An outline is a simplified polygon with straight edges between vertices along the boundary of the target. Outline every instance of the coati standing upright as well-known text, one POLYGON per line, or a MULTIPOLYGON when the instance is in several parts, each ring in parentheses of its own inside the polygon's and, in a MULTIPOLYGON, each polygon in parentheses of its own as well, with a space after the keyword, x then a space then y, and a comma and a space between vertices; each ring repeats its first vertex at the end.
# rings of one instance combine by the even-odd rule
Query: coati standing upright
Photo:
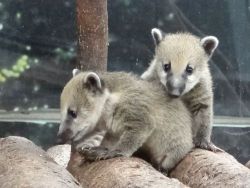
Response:
POLYGON ((84 159, 95 160, 106 159, 121 156, 125 156, 129 157, 137 151, 142 150, 151 160, 156 167, 166 171, 172 168, 193 148, 192 133, 191 128, 192 122, 190 113, 180 99, 173 99, 166 95, 163 87, 143 80, 131 74, 119 72, 107 73, 81 72, 76 74, 66 85, 63 90, 61 96, 61 123, 58 134, 65 142, 69 140, 74 143, 80 139, 87 138, 96 131, 104 130, 106 133, 100 146, 96 147, 84 148, 80 152, 84 154, 84 159), (105 123, 99 123, 100 121, 105 123))
POLYGON ((154 28, 151 32, 156 47, 155 51, 155 55, 149 67, 141 76, 142 79, 149 81, 158 82, 164 86, 169 96, 181 98, 191 112, 193 119, 193 124, 192 128, 193 134, 193 138, 195 146, 205 149, 215 151, 219 151, 221 150, 211 142, 212 122, 213 118, 213 100, 212 79, 209 67, 208 62, 217 46, 219 42, 217 38, 213 36, 208 36, 201 39, 189 33, 164 34, 161 30, 154 28))

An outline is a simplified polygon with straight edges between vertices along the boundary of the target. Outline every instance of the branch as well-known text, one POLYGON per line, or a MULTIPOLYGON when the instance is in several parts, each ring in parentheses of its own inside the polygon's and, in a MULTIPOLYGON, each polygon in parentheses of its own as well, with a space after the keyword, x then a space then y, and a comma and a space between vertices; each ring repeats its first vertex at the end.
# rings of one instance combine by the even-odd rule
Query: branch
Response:
POLYGON ((248 187, 250 184, 250 170, 243 165, 236 161, 236 159, 230 155, 226 153, 215 153, 204 150, 199 149, 195 149, 195 150, 186 156, 174 170, 170 176, 178 179, 185 184, 193 188, 224 187, 248 187))
POLYGON ((59 188, 63 187, 74 188, 80 188, 79 184, 72 176, 72 175, 63 168, 56 164, 42 149, 38 147, 30 141, 24 138, 20 137, 11 136, 9 137, 0 139, 0 183, 1 187, 7 188, 18 187, 48 187, 59 188))

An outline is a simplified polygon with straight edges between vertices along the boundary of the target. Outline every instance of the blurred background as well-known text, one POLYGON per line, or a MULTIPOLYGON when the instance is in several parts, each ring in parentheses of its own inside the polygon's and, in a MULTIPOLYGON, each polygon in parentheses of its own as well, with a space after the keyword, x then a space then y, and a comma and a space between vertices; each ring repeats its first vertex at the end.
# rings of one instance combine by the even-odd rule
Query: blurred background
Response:
MULTIPOLYGON (((216 114, 213 135, 213 140, 216 144, 235 156, 242 164, 250 159, 250 39, 250 1, 224 0, 201 0, 197 1, 183 0, 108 0, 109 26, 109 42, 108 71, 126 71, 141 74, 147 67, 153 56, 154 46, 150 32, 153 27, 158 27, 167 32, 188 31, 201 37, 208 35, 214 35, 219 38, 220 44, 211 61, 210 65, 214 81, 214 93, 215 97, 214 108, 216 114)), ((77 39, 75 17, 75 1, 67 0, 56 0, 52 1, 38 0, 0 0, 0 136, 19 135, 27 137, 45 149, 54 144, 55 138, 59 123, 59 98, 61 90, 71 75, 71 71, 76 65, 76 53, 77 39)))

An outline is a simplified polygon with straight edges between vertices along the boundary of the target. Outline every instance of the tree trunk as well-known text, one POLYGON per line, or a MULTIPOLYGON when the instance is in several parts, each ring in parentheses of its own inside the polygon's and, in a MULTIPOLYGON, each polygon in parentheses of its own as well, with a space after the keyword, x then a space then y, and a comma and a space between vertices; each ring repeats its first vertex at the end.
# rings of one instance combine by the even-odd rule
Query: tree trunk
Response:
POLYGON ((69 172, 55 163, 44 151, 35 145, 30 141, 24 138, 11 136, 12 137, 2 138, 0 140, 0 186, 6 188, 20 187, 39 188, 46 187, 60 188, 64 187, 71 188, 78 188, 81 186, 79 184, 73 177, 69 172))
POLYGON ((174 170, 171 174, 171 177, 177 178, 185 184, 193 188, 212 188, 221 187, 225 188, 230 187, 236 188, 241 187, 241 188, 250 187, 250 170, 243 165, 237 162, 235 158, 230 155, 226 153, 215 153, 204 150, 199 149, 195 149, 195 150, 186 156, 174 170))
POLYGON ((106 71, 107 69, 107 61, 108 39, 108 23, 107 4, 107 0, 76 0, 77 12, 77 17, 78 39, 78 55, 80 67, 81 70, 106 71))
POLYGON ((80 166, 82 157, 77 153, 73 152, 68 166, 68 170, 82 183, 87 185, 87 187, 96 188, 108 188, 112 187, 127 188, 183 188, 187 187, 181 183, 177 180, 168 178, 159 172, 155 170, 152 166, 140 159, 136 158, 117 158, 91 163, 85 163, 80 166))

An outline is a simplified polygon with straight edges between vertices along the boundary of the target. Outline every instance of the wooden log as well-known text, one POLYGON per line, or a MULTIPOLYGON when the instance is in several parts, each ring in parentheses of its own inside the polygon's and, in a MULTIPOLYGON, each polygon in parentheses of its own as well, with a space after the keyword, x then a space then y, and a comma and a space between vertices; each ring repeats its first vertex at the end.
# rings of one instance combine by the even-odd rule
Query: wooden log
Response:
POLYGON ((8 188, 19 187, 40 188, 44 187, 45 188, 49 187, 58 188, 79 188, 80 186, 74 177, 66 170, 55 163, 53 159, 48 156, 47 153, 27 139, 22 137, 17 137, 12 136, 0 139, 0 183, 1 187, 8 188))
MULTIPOLYGON (((196 149, 186 156, 171 173, 170 176, 178 179, 190 187, 211 187, 215 188, 220 187, 249 187, 250 183, 250 179, 249 176, 250 170, 239 163, 230 155, 226 153, 215 153, 199 149, 196 149)), ((72 154, 68 168, 74 175, 80 181, 91 187, 108 187, 114 185, 118 185, 122 181, 124 187, 129 186, 125 184, 133 180, 136 176, 138 180, 142 177, 149 175, 151 177, 155 176, 144 170, 148 168, 154 172, 155 170, 146 163, 139 159, 133 158, 120 158, 88 164, 84 164, 83 166, 79 166, 81 157, 76 154, 72 154), (99 179, 102 180, 101 182, 95 181, 99 179), (142 172, 146 173, 144 175, 140 174, 142 172), (128 182, 124 182, 124 180, 128 180, 128 182), (138 166, 138 168, 134 168, 138 166)), ((63 152, 68 156, 71 150, 61 152, 58 149, 58 153, 65 155, 63 152)), ((173 179, 167 179, 172 183, 180 183, 173 179)), ((141 180, 139 181, 145 183, 152 180, 146 179, 146 181, 141 180)), ((134 186, 142 187, 146 185, 140 185, 134 184, 134 186)), ((154 177, 152 182, 157 181, 154 177)), ((162 184, 163 187, 167 185, 162 184)), ((172 184, 167 186, 171 186, 172 184)))
POLYGON ((172 171, 170 176, 178 179, 185 184, 193 188, 224 188, 232 187, 236 188, 241 187, 241 188, 250 187, 250 170, 243 165, 238 162, 234 157, 224 152, 219 153, 215 153, 208 151, 199 149, 195 149, 194 151, 190 153, 180 162, 176 168, 172 171))
POLYGON ((63 145, 57 145, 52 147, 47 150, 47 154, 59 165, 66 169, 67 166, 70 159, 71 147, 69 144, 65 144, 63 145))
POLYGON ((174 179, 170 179, 154 169, 152 166, 140 159, 136 158, 115 158, 107 160, 90 163, 85 163, 80 166, 82 157, 76 152, 72 152, 70 161, 68 166, 68 170, 82 183, 92 188, 108 188, 112 187, 127 188, 180 188, 188 187, 174 179))
POLYGON ((108 21, 107 4, 107 0, 76 0, 77 17, 78 39, 78 56, 81 70, 106 71, 107 69, 107 62, 108 40, 108 21))

